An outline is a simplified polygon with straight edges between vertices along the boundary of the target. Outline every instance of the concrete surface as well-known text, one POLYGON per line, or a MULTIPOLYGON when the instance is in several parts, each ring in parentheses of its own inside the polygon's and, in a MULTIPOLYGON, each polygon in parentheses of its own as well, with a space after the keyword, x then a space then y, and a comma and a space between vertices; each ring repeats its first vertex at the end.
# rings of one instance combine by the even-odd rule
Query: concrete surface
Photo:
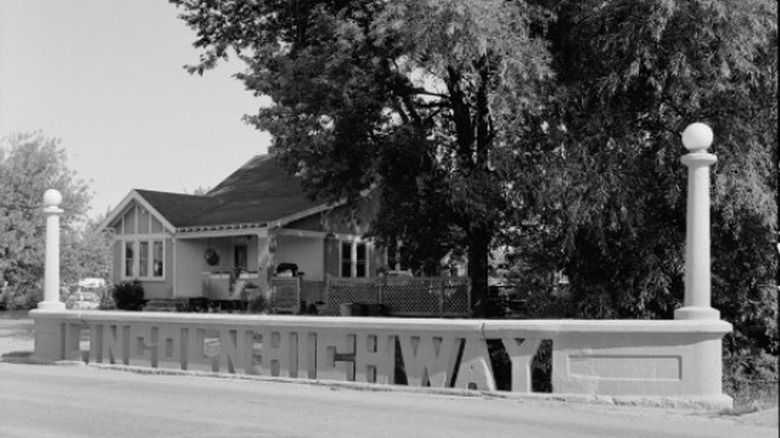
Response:
POLYGON ((496 391, 487 338, 497 340, 504 346, 511 365, 512 394, 532 395, 532 360, 544 340, 552 340, 552 396, 644 399, 652 405, 676 406, 685 405, 714 409, 729 409, 734 402, 722 393, 722 336, 731 330, 731 324, 717 320, 501 320, 352 317, 319 317, 288 315, 261 315, 103 311, 54 311, 38 310, 29 312, 35 323, 35 358, 42 361, 81 360, 83 351, 89 350, 89 363, 117 363, 154 368, 197 370, 303 379, 386 384, 392 382, 396 359, 396 342, 399 346, 409 386, 496 391))
POLYGON ((83 365, 32 365, 26 360, 32 351, 32 326, 29 320, 0 318, 0 437, 313 437, 519 437, 778 437, 777 410, 736 417, 657 408, 562 403, 558 402, 433 395, 416 393, 359 391, 338 387, 187 376, 145 375, 83 365))

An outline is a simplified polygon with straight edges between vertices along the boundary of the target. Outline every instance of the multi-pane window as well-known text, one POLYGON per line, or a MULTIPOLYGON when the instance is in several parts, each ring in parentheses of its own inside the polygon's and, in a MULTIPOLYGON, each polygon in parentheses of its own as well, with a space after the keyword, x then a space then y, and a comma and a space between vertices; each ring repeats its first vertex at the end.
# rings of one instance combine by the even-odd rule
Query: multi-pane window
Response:
POLYGON ((122 253, 123 257, 122 268, 122 279, 165 280, 165 230, 161 222, 153 216, 149 210, 140 205, 131 205, 118 223, 116 228, 122 242, 122 253))
POLYGON ((164 266, 165 252, 163 240, 150 240, 140 239, 138 240, 125 240, 124 245, 125 249, 124 254, 124 268, 123 277, 128 278, 151 279, 163 279, 165 275, 164 266))
POLYGON ((360 242, 341 242, 341 277, 368 277, 368 247, 366 243, 360 242))

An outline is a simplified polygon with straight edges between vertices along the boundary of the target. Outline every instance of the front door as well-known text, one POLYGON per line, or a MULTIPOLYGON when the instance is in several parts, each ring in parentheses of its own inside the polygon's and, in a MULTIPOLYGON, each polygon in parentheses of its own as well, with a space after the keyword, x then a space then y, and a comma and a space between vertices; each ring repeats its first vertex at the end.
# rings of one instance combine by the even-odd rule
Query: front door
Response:
POLYGON ((248 267, 247 245, 236 245, 234 248, 234 267, 237 272, 246 271, 248 267))

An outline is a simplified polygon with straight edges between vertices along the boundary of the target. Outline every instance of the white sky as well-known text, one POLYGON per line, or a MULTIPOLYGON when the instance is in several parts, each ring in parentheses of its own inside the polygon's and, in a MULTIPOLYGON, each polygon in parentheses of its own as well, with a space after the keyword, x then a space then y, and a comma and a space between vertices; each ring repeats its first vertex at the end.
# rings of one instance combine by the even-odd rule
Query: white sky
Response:
POLYGON ((90 215, 97 216, 116 206, 133 188, 191 193, 200 186, 212 187, 255 155, 267 152, 271 137, 242 122, 243 114, 254 114, 264 100, 255 97, 232 75, 243 68, 239 62, 221 66, 201 77, 189 75, 181 66, 197 62, 198 51, 191 46, 196 36, 177 16, 178 10, 165 0, 0 0, 0 138, 14 132, 41 130, 46 136, 59 138, 68 155, 68 167, 89 183, 94 195, 90 215))

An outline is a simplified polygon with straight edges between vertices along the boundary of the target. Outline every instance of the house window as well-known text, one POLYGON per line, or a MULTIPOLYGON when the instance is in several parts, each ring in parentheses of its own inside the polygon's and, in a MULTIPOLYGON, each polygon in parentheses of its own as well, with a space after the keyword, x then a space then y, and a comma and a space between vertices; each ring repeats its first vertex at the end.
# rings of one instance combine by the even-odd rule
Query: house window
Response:
POLYGON ((124 255, 125 260, 124 267, 125 265, 124 277, 133 277, 134 275, 135 260, 134 251, 134 242, 129 241, 124 242, 125 248, 124 255))
POLYGON ((341 242, 341 277, 368 277, 368 247, 366 243, 356 242, 341 242))
POLYGON ((356 256, 355 263, 356 273, 356 277, 367 277, 367 248, 366 244, 361 243, 356 246, 356 256))
POLYGON ((149 241, 139 241, 139 277, 149 277, 149 241))
POLYGON ((387 247, 386 250, 387 263, 391 270, 401 271, 408 270, 409 267, 406 262, 403 252, 403 246, 401 242, 397 242, 396 244, 392 244, 387 247))
POLYGON ((352 275, 351 251, 352 247, 352 242, 343 242, 341 245, 341 277, 351 277, 352 275))
POLYGON ((165 249, 163 240, 141 239, 136 240, 128 240, 124 241, 125 250, 124 253, 124 273, 123 277, 126 279, 153 279, 160 280, 164 279, 165 249))
POLYGON ((156 278, 160 278, 164 276, 164 247, 162 241, 154 241, 153 244, 152 271, 152 276, 156 278))

